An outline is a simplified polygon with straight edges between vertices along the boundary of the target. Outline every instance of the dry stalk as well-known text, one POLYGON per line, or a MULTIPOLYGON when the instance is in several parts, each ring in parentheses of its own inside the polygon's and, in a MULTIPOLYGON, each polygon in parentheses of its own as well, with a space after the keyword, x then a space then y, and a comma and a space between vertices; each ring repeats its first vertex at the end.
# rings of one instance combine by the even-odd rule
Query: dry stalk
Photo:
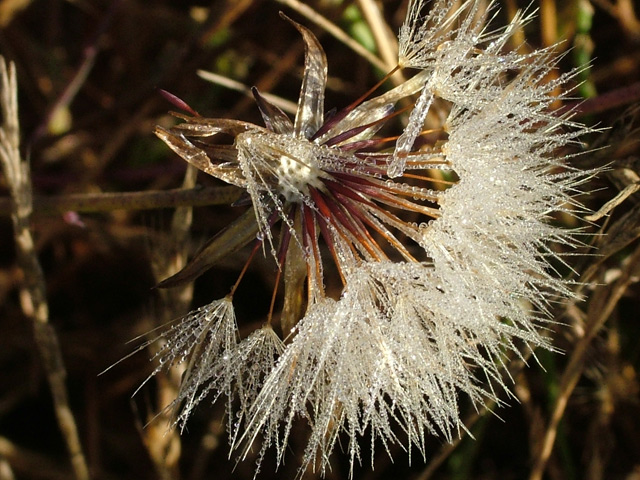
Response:
POLYGON ((387 67, 386 63, 370 52, 341 29, 307 5, 297 0, 275 0, 279 3, 281 3, 291 8, 309 20, 322 28, 331 35, 367 61, 372 65, 382 71, 386 71, 387 67))
POLYGON ((2 124, 0 128, 0 159, 12 202, 12 218, 18 263, 24 276, 20 294, 20 303, 25 316, 31 320, 34 328, 35 340, 40 353, 52 394, 57 420, 68 449, 75 476, 79 480, 89 479, 89 471, 82 449, 74 417, 68 402, 68 397, 65 382, 66 372, 56 333, 48 322, 48 308, 44 276, 36 254, 29 224, 32 211, 32 197, 29 164, 20 158, 16 71, 14 65, 10 64, 8 69, 3 57, 0 57, 0 100, 2 111, 2 124))
MULTIPOLYGON (((232 203, 240 197, 241 191, 237 187, 229 186, 219 187, 197 187, 185 189, 155 190, 131 192, 113 192, 73 194, 54 196, 32 196, 33 212, 38 215, 49 214, 60 214, 70 211, 81 213, 91 213, 111 211, 120 209, 133 210, 146 210, 168 208, 208 206, 213 205, 224 205, 232 203)), ((9 215, 13 212, 11 199, 0 198, 0 215, 9 215)))
MULTIPOLYGON (((378 3, 372 0, 358 0, 358 5, 362 11, 363 15, 370 27, 376 42, 377 47, 381 57, 386 65, 386 70, 390 71, 396 66, 398 57, 398 43, 396 35, 390 28, 385 19, 382 11, 378 3)), ((405 79, 403 73, 399 71, 392 77, 395 85, 401 84, 405 79)))
MULTIPOLYGON (((173 417, 175 409, 173 403, 177 393, 177 386, 184 371, 184 366, 177 366, 164 374, 160 375, 156 394, 161 413, 143 428, 139 430, 146 448, 160 478, 168 480, 179 475, 179 461, 182 449, 179 433, 173 426, 173 417)), ((169 237, 163 244, 152 246, 154 274, 158 282, 182 269, 186 265, 188 239, 193 217, 193 207, 185 204, 177 207, 173 215, 169 237)), ((193 282, 168 291, 164 289, 159 290, 163 307, 163 317, 160 322, 161 324, 184 315, 188 312, 193 293, 193 282)), ((183 191, 193 190, 196 184, 197 169, 189 165, 185 173, 182 186, 183 191)))
POLYGON ((629 257, 617 281, 607 286, 597 289, 593 296, 590 304, 583 336, 579 339, 572 353, 568 364, 560 381, 559 394, 554 404, 552 414, 530 476, 529 480, 541 480, 553 449, 557 433, 558 425, 563 417, 572 393, 585 367, 585 362, 589 346, 608 318, 631 283, 637 281, 637 277, 640 273, 640 248, 636 248, 635 252, 629 257))

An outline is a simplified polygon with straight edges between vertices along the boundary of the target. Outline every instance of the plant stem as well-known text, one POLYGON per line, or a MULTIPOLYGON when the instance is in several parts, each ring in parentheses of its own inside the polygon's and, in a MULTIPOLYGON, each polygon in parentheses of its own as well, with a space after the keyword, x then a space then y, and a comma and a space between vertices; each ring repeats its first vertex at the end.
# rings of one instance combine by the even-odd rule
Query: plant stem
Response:
MULTIPOLYGON (((158 191, 124 192, 89 194, 73 194, 57 196, 33 196, 34 215, 63 213, 69 211, 88 213, 109 211, 121 209, 130 210, 142 210, 153 209, 230 204, 239 199, 241 191, 237 188, 232 186, 222 187, 200 187, 189 189, 177 189, 158 191)), ((10 215, 12 211, 11 199, 5 198, 0 198, 0 215, 10 215)))

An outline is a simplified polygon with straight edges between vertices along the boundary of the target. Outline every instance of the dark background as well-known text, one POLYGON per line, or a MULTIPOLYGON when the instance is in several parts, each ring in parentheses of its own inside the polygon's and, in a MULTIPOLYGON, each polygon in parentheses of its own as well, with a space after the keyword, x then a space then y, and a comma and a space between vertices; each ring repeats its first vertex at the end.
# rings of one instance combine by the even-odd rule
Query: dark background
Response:
MULTIPOLYGON (((23 152, 31 161, 35 195, 162 190, 181 186, 186 164, 151 133, 155 124, 171 125, 167 110, 175 109, 158 92, 159 88, 172 92, 207 117, 237 118, 261 124, 256 106, 242 94, 201 80, 195 70, 206 69, 293 101, 297 100, 304 49, 299 33, 277 15, 280 9, 314 31, 328 54, 330 80, 325 108, 343 107, 374 84, 380 72, 303 16, 276 2, 253 0, 201 2, 122 0, 37 0, 21 2, 0 0, 0 53, 17 64, 23 152)), ((162 419, 151 420, 175 389, 176 375, 158 375, 132 399, 131 395, 153 368, 148 350, 132 356, 101 376, 97 375, 136 347, 127 341, 184 312, 175 298, 153 289, 168 261, 180 251, 169 235, 173 209, 139 211, 123 209, 100 213, 80 213, 80 217, 35 211, 33 229, 46 278, 51 323, 57 333, 65 363, 70 401, 93 479, 253 478, 255 457, 237 464, 228 451, 222 405, 201 404, 181 436, 168 432, 162 419)), ((411 467, 402 449, 392 446, 393 464, 382 446, 376 449, 374 471, 366 454, 354 478, 522 479, 529 476, 553 406, 563 395, 563 373, 581 339, 581 327, 603 311, 598 295, 612 301, 605 325, 588 345, 578 384, 569 397, 545 479, 640 479, 640 413, 638 375, 640 347, 638 267, 630 284, 616 290, 615 283, 640 245, 640 212, 637 192, 616 208, 611 216, 586 227, 588 234, 584 243, 601 245, 602 256, 572 257, 568 261, 581 273, 593 265, 585 302, 555 311, 554 342, 564 355, 542 352, 515 376, 514 397, 505 407, 479 417, 463 397, 463 417, 469 419, 475 440, 466 437, 454 449, 435 438, 428 439, 426 464, 444 459, 438 469, 427 471, 419 452, 413 452, 411 467), (618 248, 604 248, 622 235, 630 237, 618 248)), ((609 164, 609 170, 587 186, 581 200, 594 211, 639 177, 638 129, 640 64, 640 26, 627 1, 549 0, 534 3, 541 15, 526 27, 528 46, 537 48, 559 40, 567 54, 560 63, 561 72, 581 67, 584 84, 573 93, 597 98, 585 104, 579 120, 606 129, 584 139, 593 152, 571 159, 580 169, 609 164), (584 11, 593 10, 593 25, 584 24, 584 11)), ((73 475, 29 322, 23 317, 17 297, 22 275, 16 266, 10 218, 5 210, 0 217, 0 479, 72 479, 73 475)), ((263 322, 275 267, 267 260, 257 262, 235 297, 242 332, 263 322)), ((376 2, 319 0, 306 3, 357 39, 372 37, 372 29, 356 7, 376 2)), ((197 281, 189 305, 194 308, 226 294, 246 256, 243 251, 197 281)), ((237 216, 238 207, 196 207, 186 250, 188 254, 237 216)), ((264 460, 259 478, 294 478, 307 433, 301 428, 293 433, 286 464, 276 472, 272 452, 264 460)), ((390 30, 397 32, 406 11, 406 1, 384 1, 380 3, 390 30)), ((337 447, 328 478, 348 478, 348 463, 337 447)), ((499 21, 504 23, 516 2, 500 0, 499 21)), ((201 173, 197 183, 212 186, 220 184, 201 173)), ((0 191, 6 199, 6 184, 0 179, 0 191)))

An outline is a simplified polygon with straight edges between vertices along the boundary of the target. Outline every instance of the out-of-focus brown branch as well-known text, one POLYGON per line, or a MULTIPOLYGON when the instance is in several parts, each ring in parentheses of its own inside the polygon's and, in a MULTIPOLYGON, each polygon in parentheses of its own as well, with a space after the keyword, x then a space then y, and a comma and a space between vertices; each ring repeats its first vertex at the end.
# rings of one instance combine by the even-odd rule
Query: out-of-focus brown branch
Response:
POLYGON ((322 28, 335 38, 337 39, 381 71, 386 71, 387 67, 386 63, 377 57, 353 39, 342 30, 310 7, 304 3, 297 0, 276 0, 279 2, 291 8, 309 20, 322 28))
MULTIPOLYGON (((211 187, 184 189, 175 189, 160 191, 126 192, 115 192, 92 194, 73 194, 58 196, 33 196, 33 213, 37 215, 62 213, 72 211, 87 213, 109 211, 121 209, 132 210, 145 210, 165 208, 173 208, 189 206, 226 205, 231 204, 239 199, 241 190, 233 186, 226 186, 222 187, 211 187)), ((0 215, 9 215, 13 212, 11 199, 0 198, 0 215)))
POLYGON ((611 109, 633 104, 640 101, 640 81, 630 85, 613 90, 588 99, 569 103, 556 111, 557 114, 562 114, 570 112, 574 113, 577 118, 587 115, 595 115, 611 109))
POLYGON ((8 438, 0 436, 0 476, 3 480, 12 478, 9 474, 17 474, 19 478, 29 478, 35 480, 69 480, 71 473, 68 468, 62 466, 50 458, 37 452, 24 447, 19 446, 11 442, 8 438), (7 475, 7 471, 1 469, 2 461, 6 461, 9 465, 12 471, 7 475))
POLYGON ((0 27, 4 28, 10 24, 13 19, 19 12, 28 7, 32 0, 5 0, 0 3, 0 27))
POLYGON ((596 4, 617 20, 627 35, 635 39, 640 39, 640 22, 636 14, 632 0, 617 0, 615 3, 610 0, 594 0, 595 5, 596 4))
POLYGON ((7 185, 10 191, 12 206, 12 218, 18 263, 24 275, 20 296, 20 300, 23 312, 33 323, 36 343, 39 349, 52 393, 56 416, 70 455, 72 467, 78 480, 89 479, 89 472, 80 442, 74 417, 69 405, 65 381, 66 373, 56 334, 48 321, 48 308, 44 276, 38 260, 29 226, 32 209, 32 198, 29 165, 20 158, 16 68, 12 63, 8 69, 3 57, 0 57, 0 99, 2 114, 2 124, 0 128, 0 160, 7 185))
MULTIPOLYGON (((470 435, 472 429, 475 424, 488 413, 492 412, 498 403, 494 400, 489 400, 482 406, 478 406, 477 410, 470 412, 461 423, 466 427, 461 431, 459 436, 450 443, 443 444, 439 451, 434 455, 419 476, 415 480, 430 480, 441 466, 460 445, 467 435, 470 435)), ((506 363, 508 367, 504 375, 513 378, 518 377, 526 365, 527 361, 533 353, 531 350, 522 352, 522 357, 518 358, 506 363)))
POLYGON ((541 480, 554 445, 559 423, 563 417, 570 397, 585 367, 585 360, 588 352, 588 348, 594 338, 609 317, 630 284, 635 281, 635 277, 640 273, 640 246, 635 251, 627 260, 617 281, 609 285, 597 289, 590 302, 583 336, 579 339, 571 355, 570 360, 561 379, 559 390, 547 428, 530 476, 528 480, 541 480))
MULTIPOLYGON (((179 461, 182 451, 180 435, 173 425, 175 409, 171 406, 177 396, 181 377, 184 372, 184 366, 182 365, 160 373, 157 377, 158 382, 157 397, 159 414, 146 428, 140 429, 140 433, 158 474, 159 478, 169 480, 179 476, 179 461)), ((176 208, 172 219, 170 236, 167 240, 167 244, 156 245, 152 252, 153 258, 153 268, 157 283, 175 274, 185 266, 187 259, 187 246, 193 218, 193 207, 186 205, 176 208)), ((193 283, 191 282, 174 289, 159 290, 163 304, 162 315, 158 320, 161 325, 173 319, 187 314, 193 295, 193 283)), ((185 172, 182 188, 193 189, 197 175, 197 169, 190 165, 185 172)), ((157 349, 157 345, 153 345, 151 349, 157 349)))
MULTIPOLYGON (((370 27, 382 59, 387 66, 386 71, 391 71, 397 65, 398 59, 398 41, 395 33, 391 30, 386 22, 380 5, 372 0, 358 0, 357 3, 362 11, 363 15, 370 27)), ((399 85, 405 81, 404 75, 399 71, 394 74, 393 79, 395 85, 399 85)))
POLYGON ((97 29, 92 41, 85 47, 82 60, 74 76, 49 111, 44 120, 36 129, 31 138, 30 144, 37 142, 48 130, 52 121, 58 113, 70 105, 86 81, 95 63, 96 58, 99 52, 99 41, 109 25, 115 12, 123 1, 119 0, 111 3, 110 8, 102 20, 100 25, 97 29))

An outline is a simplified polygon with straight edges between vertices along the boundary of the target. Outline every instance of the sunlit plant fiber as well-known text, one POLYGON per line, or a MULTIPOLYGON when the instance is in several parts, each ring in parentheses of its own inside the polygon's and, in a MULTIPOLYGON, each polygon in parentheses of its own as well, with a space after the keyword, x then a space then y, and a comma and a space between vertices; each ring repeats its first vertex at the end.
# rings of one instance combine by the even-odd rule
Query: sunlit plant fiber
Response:
POLYGON ((232 299, 243 272, 228 295, 194 311, 158 337, 157 370, 186 361, 187 367, 175 403, 175 423, 183 426, 199 401, 227 397, 230 443, 244 457, 251 448, 258 448, 260 461, 271 446, 281 463, 294 421, 307 422, 310 431, 302 468, 326 469, 337 439, 342 437, 352 465, 361 461, 360 443, 388 445, 398 443, 425 456, 425 435, 441 435, 448 441, 460 433, 458 394, 463 391, 476 406, 498 398, 495 388, 506 389, 501 370, 509 352, 519 355, 521 346, 552 348, 538 330, 549 320, 549 303, 572 294, 568 285, 549 267, 548 260, 561 261, 548 246, 550 241, 574 247, 573 233, 548 222, 554 212, 576 212, 573 196, 588 174, 567 168, 557 152, 583 135, 586 128, 550 111, 554 91, 566 84, 571 74, 549 81, 555 60, 550 49, 523 54, 506 49, 508 40, 529 19, 520 13, 505 28, 490 29, 492 10, 483 11, 477 1, 435 0, 428 9, 422 0, 412 1, 399 37, 398 68, 410 79, 377 97, 378 85, 344 109, 326 115, 323 106, 328 63, 319 42, 307 28, 289 20, 301 34, 306 47, 304 74, 294 121, 254 89, 254 96, 266 127, 237 120, 176 115, 184 121, 171 129, 156 127, 156 134, 184 159, 214 177, 245 189, 252 208, 207 244, 181 272, 162 283, 167 287, 196 277, 223 257, 251 243, 254 253, 270 252, 278 268, 274 296, 282 282, 285 300, 272 302, 264 326, 243 339, 239 336, 232 299), (447 113, 440 128, 425 130, 425 118, 436 106, 447 113), (333 262, 341 278, 328 278, 324 268, 333 262), (233 138, 233 143, 221 144, 218 139, 233 138))

